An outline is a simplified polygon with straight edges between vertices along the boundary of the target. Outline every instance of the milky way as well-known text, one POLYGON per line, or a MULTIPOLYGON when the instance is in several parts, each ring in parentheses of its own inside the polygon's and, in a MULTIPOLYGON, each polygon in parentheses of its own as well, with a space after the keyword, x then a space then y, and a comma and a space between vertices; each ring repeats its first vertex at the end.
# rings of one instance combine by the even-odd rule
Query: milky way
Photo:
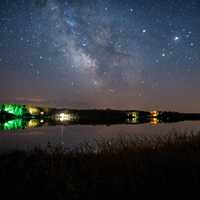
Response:
POLYGON ((40 104, 52 106, 61 106, 81 108, 125 108, 174 110, 181 111, 200 111, 200 95, 199 91, 200 81, 199 77, 200 73, 200 2, 196 0, 191 1, 181 0, 168 0, 164 1, 154 0, 122 0, 76 0, 36 0, 28 1, 18 0, 14 1, 8 0, 1 0, 0 6, 0 101, 40 104))

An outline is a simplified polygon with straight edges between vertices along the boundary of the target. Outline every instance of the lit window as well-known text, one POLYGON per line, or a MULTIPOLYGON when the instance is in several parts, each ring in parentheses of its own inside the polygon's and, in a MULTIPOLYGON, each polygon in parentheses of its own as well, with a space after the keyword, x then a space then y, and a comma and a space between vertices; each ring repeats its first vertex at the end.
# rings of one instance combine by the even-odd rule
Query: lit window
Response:
POLYGON ((56 114, 56 119, 62 122, 65 121, 71 121, 73 119, 72 114, 68 113, 61 113, 57 115, 56 114))

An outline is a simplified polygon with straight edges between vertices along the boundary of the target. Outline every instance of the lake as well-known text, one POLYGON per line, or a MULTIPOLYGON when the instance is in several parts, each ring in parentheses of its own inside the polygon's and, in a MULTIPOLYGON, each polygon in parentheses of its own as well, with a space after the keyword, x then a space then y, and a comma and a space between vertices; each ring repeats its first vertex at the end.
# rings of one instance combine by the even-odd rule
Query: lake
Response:
POLYGON ((123 136, 133 137, 137 136, 155 136, 162 135, 173 134, 173 130, 177 130, 178 132, 191 131, 195 132, 200 131, 200 121, 181 121, 183 122, 169 123, 160 123, 156 125, 151 123, 139 124, 127 124, 103 125, 62 125, 50 126, 47 124, 43 124, 43 126, 35 128, 30 128, 10 130, 0 130, 0 151, 2 152, 14 150, 30 149, 36 146, 46 147, 49 142, 53 145, 62 145, 67 148, 72 148, 76 147, 80 144, 86 142, 93 142, 96 140, 107 139, 111 139, 123 136))

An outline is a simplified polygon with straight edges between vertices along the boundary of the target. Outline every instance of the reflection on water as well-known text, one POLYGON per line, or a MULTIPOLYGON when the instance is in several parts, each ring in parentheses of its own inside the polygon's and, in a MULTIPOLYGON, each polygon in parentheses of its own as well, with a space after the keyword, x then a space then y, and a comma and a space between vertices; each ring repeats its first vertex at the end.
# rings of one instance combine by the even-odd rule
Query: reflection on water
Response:
POLYGON ((27 121, 25 120, 17 120, 6 122, 0 126, 1 127, 0 134, 0 152, 4 151, 27 149, 34 148, 35 146, 46 147, 49 142, 53 145, 62 145, 67 148, 73 148, 77 146, 81 143, 88 142, 93 142, 97 140, 106 139, 111 139, 123 136, 124 137, 137 137, 163 135, 170 134, 174 134, 174 129, 181 133, 192 130, 196 132, 200 130, 200 121, 185 121, 173 123, 161 123, 154 119, 151 121, 143 123, 139 123, 134 120, 128 120, 131 121, 127 123, 115 124, 98 124, 72 123, 54 122, 43 119, 32 119, 27 121))
POLYGON ((1 125, 1 130, 10 130, 21 129, 26 127, 25 125, 25 121, 21 119, 13 119, 15 120, 11 120, 6 122, 1 125))
MULTIPOLYGON (((196 121, 191 121, 191 117, 184 118, 170 117, 168 115, 165 117, 159 117, 157 112, 152 112, 150 117, 145 117, 139 116, 137 112, 129 112, 127 117, 113 117, 109 118, 103 117, 89 113, 89 118, 84 115, 62 110, 51 116, 45 116, 41 114, 39 117, 35 116, 12 118, 12 116, 8 119, 0 116, 0 152, 16 149, 23 149, 32 148, 36 146, 45 147, 49 142, 54 145, 62 145, 68 148, 73 148, 83 142, 92 142, 101 138, 110 139, 120 136, 148 136, 169 134, 172 129, 176 129, 180 133, 186 130, 200 131, 200 122, 197 117, 196 121)), ((39 112, 31 108, 30 112, 39 112)))
POLYGON ((40 126, 42 125, 41 121, 42 122, 45 120, 33 119, 28 120, 22 119, 12 119, 14 120, 10 120, 5 122, 1 124, 0 125, 0 130, 13 130, 20 129, 31 128, 35 128, 40 126))
MULTIPOLYGON (((165 123, 165 122, 158 119, 159 118, 142 119, 142 120, 138 118, 129 118, 125 120, 117 121, 108 121, 105 123, 100 120, 93 121, 87 120, 80 120, 78 119, 74 116, 69 114, 61 113, 57 115, 56 115, 54 119, 42 118, 36 119, 38 118, 32 119, 27 119, 19 118, 6 121, 7 122, 0 123, 0 130, 4 131, 9 130, 23 129, 34 128, 45 126, 45 127, 49 126, 64 125, 62 126, 77 125, 106 125, 108 126, 120 124, 129 124, 131 125, 146 124, 148 123, 153 125, 157 125, 160 123, 165 123)), ((174 121, 169 121, 172 122, 174 121)))
POLYGON ((200 114, 188 113, 183 113, 160 111, 151 111, 125 110, 113 110, 109 109, 103 110, 71 110, 67 109, 45 108, 28 105, 6 104, 0 104, 0 129, 4 131, 5 130, 12 130, 21 129, 34 128, 42 126, 48 126, 65 125, 63 126, 72 125, 104 125, 129 124, 133 125, 136 124, 146 124, 157 125, 161 123, 165 123, 182 121, 189 120, 200 120, 200 114))
POLYGON ((152 118, 150 122, 152 125, 157 125, 162 122, 157 118, 152 118))

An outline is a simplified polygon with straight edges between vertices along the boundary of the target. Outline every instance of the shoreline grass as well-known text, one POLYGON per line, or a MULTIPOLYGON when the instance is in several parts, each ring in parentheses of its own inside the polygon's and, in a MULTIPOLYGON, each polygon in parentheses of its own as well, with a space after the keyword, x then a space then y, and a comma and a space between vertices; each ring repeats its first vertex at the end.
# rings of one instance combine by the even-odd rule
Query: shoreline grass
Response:
POLYGON ((200 133, 195 133, 191 132, 179 135, 177 131, 167 136, 162 136, 154 138, 147 137, 139 138, 134 140, 129 138, 120 138, 109 141, 105 140, 98 141, 94 144, 86 143, 73 150, 67 150, 60 146, 54 147, 50 145, 44 150, 37 148, 30 151, 18 151, 0 154, 0 187, 2 195, 5 192, 7 196, 12 195, 16 197, 32 199, 40 198, 51 199, 99 199, 108 198, 117 199, 128 198, 129 196, 136 197, 144 195, 158 194, 158 191, 166 195, 174 193, 179 194, 198 191, 200 184, 200 133))

